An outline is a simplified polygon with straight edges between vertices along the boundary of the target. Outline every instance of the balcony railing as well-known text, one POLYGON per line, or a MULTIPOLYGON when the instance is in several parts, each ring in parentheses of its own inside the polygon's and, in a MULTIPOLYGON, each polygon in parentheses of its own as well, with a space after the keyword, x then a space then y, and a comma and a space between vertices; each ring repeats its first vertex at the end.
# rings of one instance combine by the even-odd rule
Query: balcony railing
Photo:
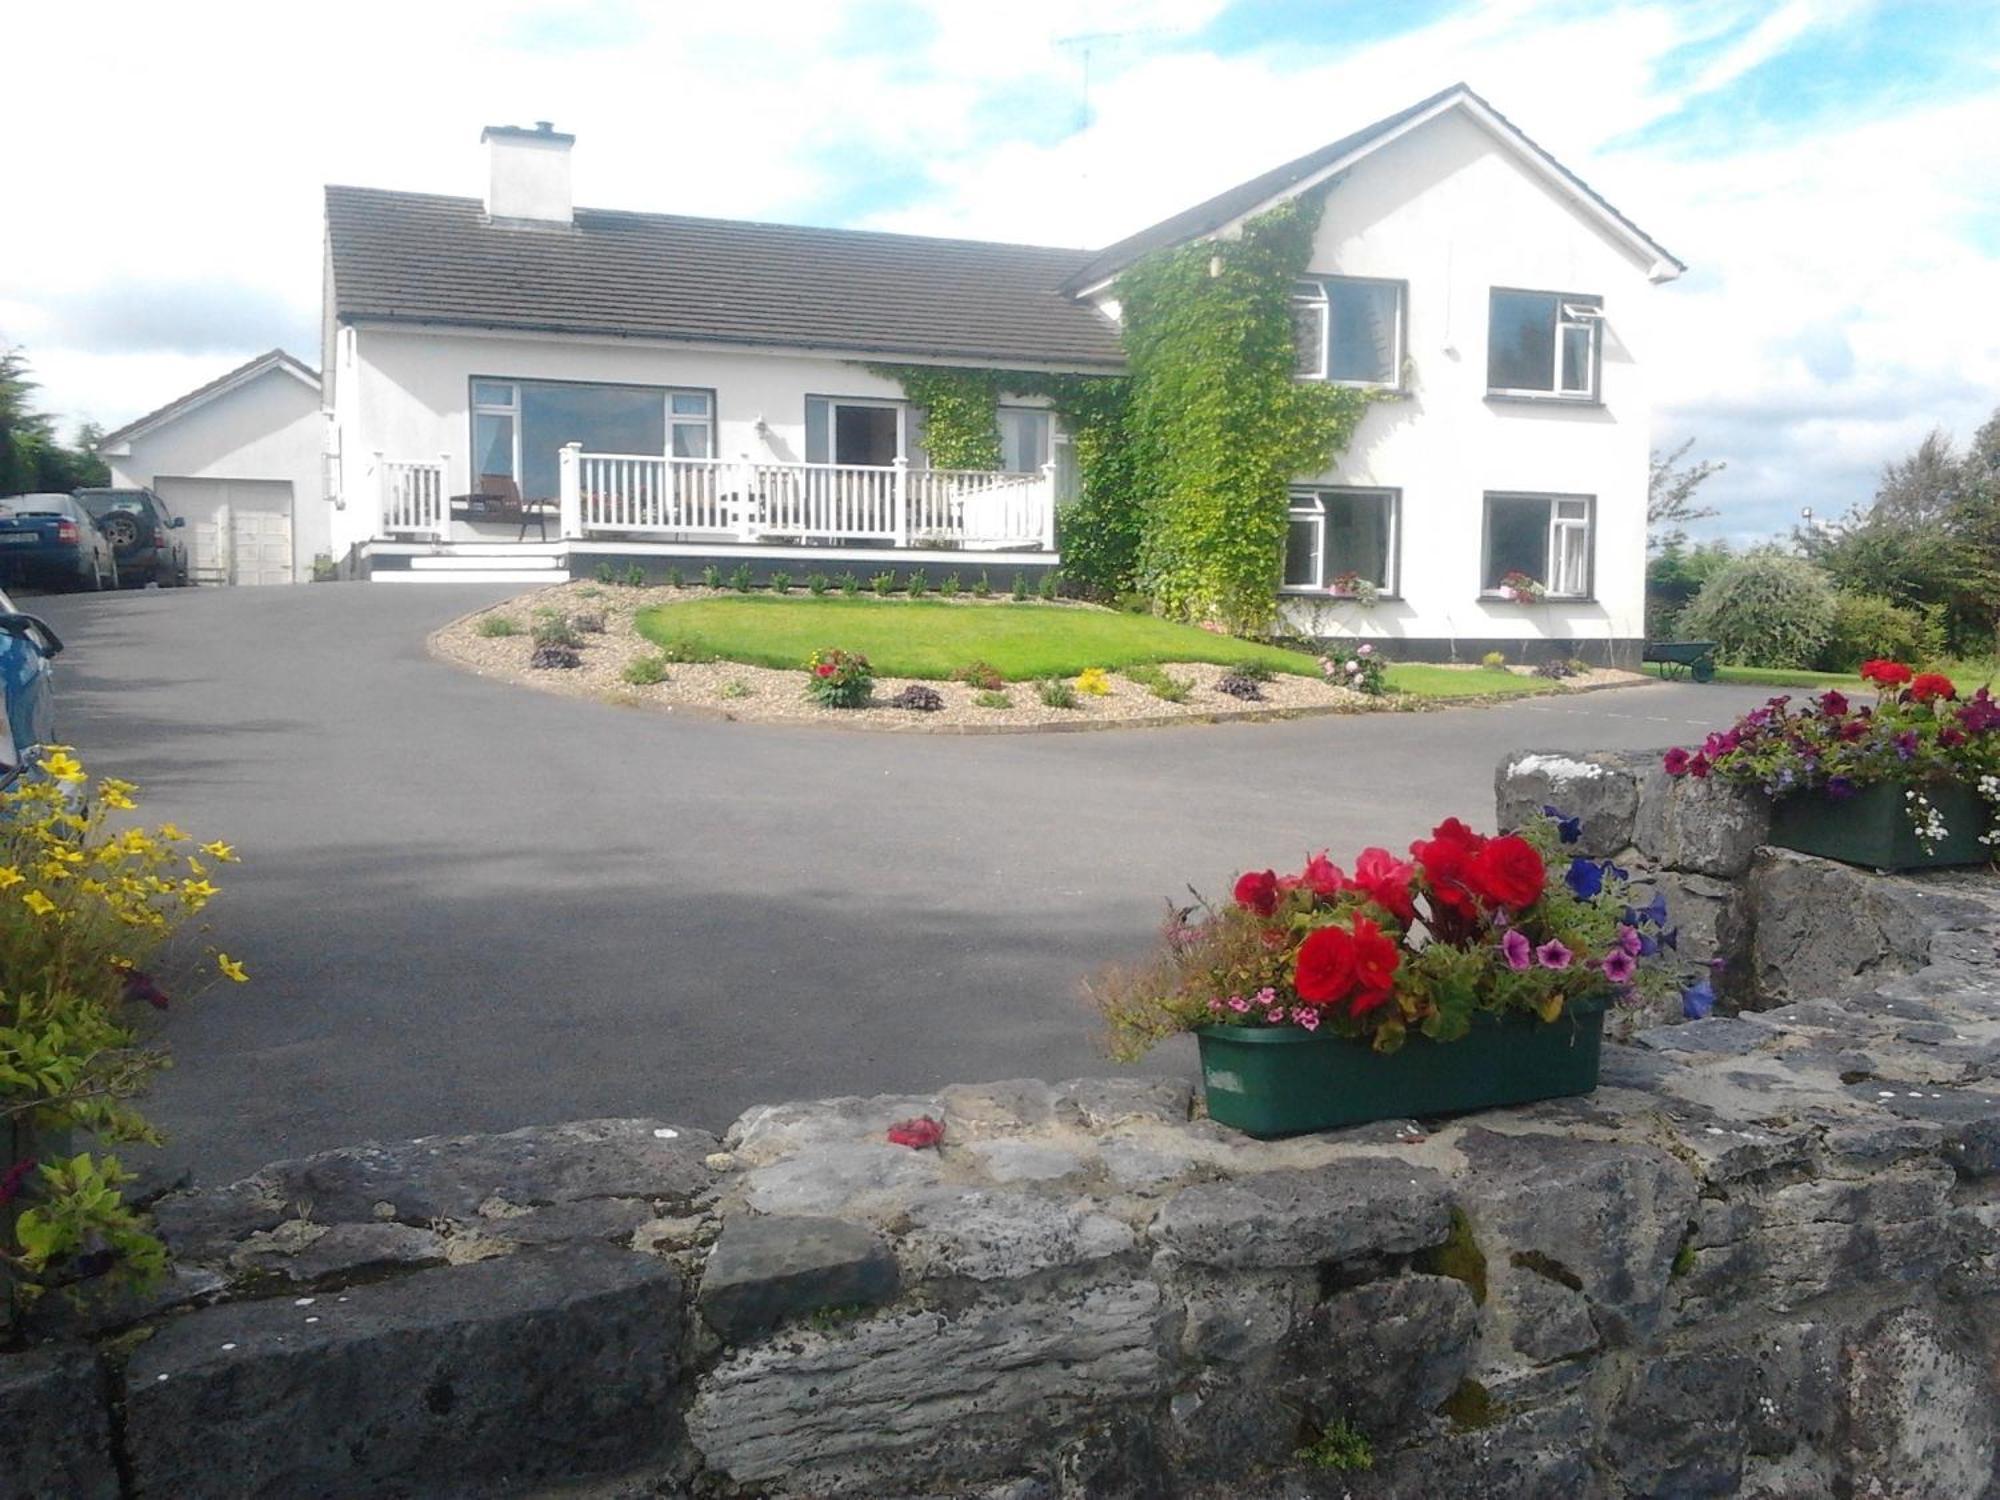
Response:
POLYGON ((559 454, 561 535, 573 538, 604 535, 684 535, 748 542, 801 542, 902 547, 936 546, 983 550, 1034 548, 1054 550, 1054 479, 1052 466, 1032 474, 913 468, 903 460, 887 466, 769 463, 584 452, 572 444, 559 454))

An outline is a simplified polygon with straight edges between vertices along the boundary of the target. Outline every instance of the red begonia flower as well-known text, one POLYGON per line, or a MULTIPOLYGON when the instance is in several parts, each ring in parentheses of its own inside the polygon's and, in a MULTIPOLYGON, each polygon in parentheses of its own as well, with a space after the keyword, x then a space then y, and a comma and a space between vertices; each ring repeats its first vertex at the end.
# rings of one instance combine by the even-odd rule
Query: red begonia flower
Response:
POLYGON ((890 1143, 916 1149, 938 1146, 945 1131, 942 1123, 928 1116, 921 1116, 892 1124, 887 1131, 887 1138, 890 1143))
POLYGON ((1239 905, 1269 917, 1275 909, 1279 893, 1279 881, 1274 871, 1266 871, 1247 873, 1238 878, 1234 890, 1234 898, 1239 905))
POLYGON ((1353 935, 1344 928, 1329 926, 1311 931, 1300 945, 1294 960, 1294 988, 1300 999, 1318 1005, 1334 1004, 1346 998, 1353 987, 1355 975, 1355 951, 1353 935))
POLYGON ((1488 842, 1472 859, 1467 877, 1473 888, 1491 904, 1515 908, 1527 908, 1540 898, 1546 881, 1546 872, 1542 858, 1528 842, 1516 835, 1507 835, 1488 842))

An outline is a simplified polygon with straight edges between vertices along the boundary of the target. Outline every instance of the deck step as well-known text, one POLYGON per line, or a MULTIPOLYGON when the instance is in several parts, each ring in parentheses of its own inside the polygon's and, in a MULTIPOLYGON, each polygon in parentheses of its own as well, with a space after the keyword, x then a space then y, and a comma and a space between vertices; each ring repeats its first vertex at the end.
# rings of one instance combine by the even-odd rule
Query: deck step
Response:
POLYGON ((551 584, 567 580, 567 573, 548 569, 500 568, 489 567, 480 568, 430 569, 377 569, 371 572, 371 581, 376 583, 453 584, 483 583, 498 584, 551 584))
POLYGON ((517 571, 531 569, 555 570, 559 565, 559 560, 555 555, 529 553, 488 555, 455 553, 439 555, 419 555, 410 557, 409 565, 412 570, 432 571, 473 571, 490 570, 504 565, 507 569, 517 571))

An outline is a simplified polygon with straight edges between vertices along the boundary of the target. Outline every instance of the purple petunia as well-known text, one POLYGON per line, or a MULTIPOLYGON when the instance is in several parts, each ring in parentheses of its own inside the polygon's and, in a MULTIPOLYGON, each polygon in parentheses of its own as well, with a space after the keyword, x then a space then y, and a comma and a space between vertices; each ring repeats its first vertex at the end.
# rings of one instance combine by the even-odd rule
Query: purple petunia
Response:
POLYGON ((1856 784, 1851 778, 1841 775, 1836 775, 1828 779, 1824 789, 1826 795, 1830 800, 1839 801, 1846 800, 1856 795, 1858 788, 1856 784))
POLYGON ((1621 924, 1618 931, 1616 941, 1618 948, 1628 955, 1637 957, 1643 953, 1645 939, 1635 926, 1621 924))
POLYGON ((1574 955, 1560 940, 1552 938, 1535 949, 1535 958, 1542 967, 1558 971, 1568 969, 1574 955))
POLYGON ((1543 814, 1556 823, 1560 842, 1566 845, 1577 843, 1581 837, 1582 823, 1581 817, 1567 817, 1554 805, 1545 805, 1542 809, 1543 814))
POLYGON ((1601 969, 1608 980, 1621 985, 1629 982, 1636 971, 1637 962, 1633 955, 1620 948, 1614 948, 1606 954, 1601 963, 1601 969))
POLYGON ((1510 968, 1516 971, 1525 971, 1531 967, 1533 962, 1533 948, 1528 938, 1518 929, 1511 929, 1505 935, 1500 946, 1510 968))

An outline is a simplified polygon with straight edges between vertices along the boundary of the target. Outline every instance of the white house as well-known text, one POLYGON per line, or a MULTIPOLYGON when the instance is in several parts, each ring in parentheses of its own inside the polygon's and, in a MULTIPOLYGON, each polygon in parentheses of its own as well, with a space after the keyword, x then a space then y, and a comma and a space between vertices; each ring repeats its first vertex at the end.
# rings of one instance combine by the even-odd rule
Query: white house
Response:
POLYGON ((153 488, 190 527, 192 568, 197 579, 210 582, 281 583, 310 578, 313 559, 332 548, 322 469, 326 432, 318 373, 281 349, 273 349, 103 437, 95 450, 109 463, 115 488, 153 488))
POLYGON ((1396 397, 1372 407, 1336 467, 1296 483, 1283 607, 1290 628, 1324 638, 1378 637, 1405 658, 1572 655, 1631 660, 1641 639, 1653 285, 1680 274, 1681 264, 1462 84, 1097 252, 580 209, 569 198, 570 138, 546 126, 488 128, 490 184, 483 200, 329 187, 324 348, 334 545, 351 572, 378 579, 459 576, 543 578, 616 565, 753 568, 1037 572, 1060 563, 1055 504, 1071 483, 1065 437, 1041 401, 1002 396, 1003 473, 938 471, 923 453, 923 417, 880 363, 1099 373, 1119 371, 1118 275, 1152 249, 1235 234, 1245 221, 1302 192, 1327 194, 1315 251, 1295 294, 1299 378, 1378 386, 1396 397))

